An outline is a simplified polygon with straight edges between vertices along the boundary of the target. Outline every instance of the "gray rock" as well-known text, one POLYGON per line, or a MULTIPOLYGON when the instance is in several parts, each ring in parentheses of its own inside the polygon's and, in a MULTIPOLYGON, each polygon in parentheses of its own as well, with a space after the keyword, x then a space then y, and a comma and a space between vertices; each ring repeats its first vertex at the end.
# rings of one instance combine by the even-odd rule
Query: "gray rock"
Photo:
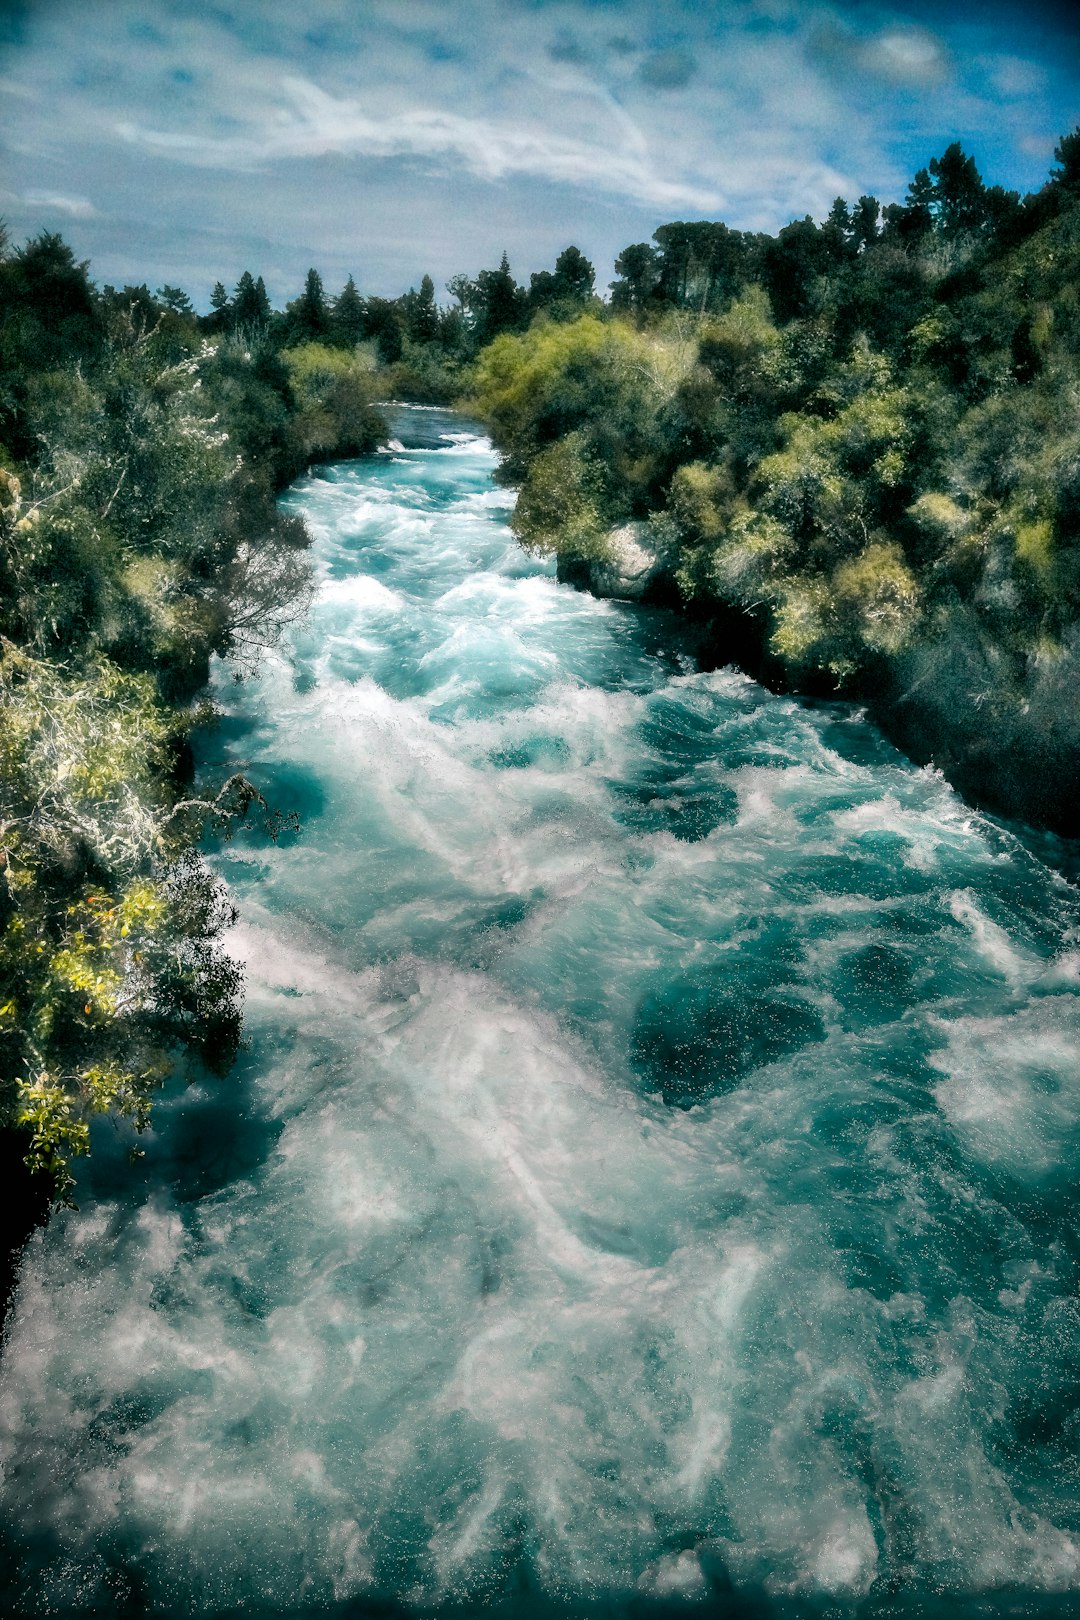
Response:
POLYGON ((609 531, 606 539, 610 555, 609 561, 591 563, 589 567, 589 589, 597 596, 635 600, 641 598, 664 571, 666 559, 657 544, 655 534, 647 522, 635 520, 609 531))

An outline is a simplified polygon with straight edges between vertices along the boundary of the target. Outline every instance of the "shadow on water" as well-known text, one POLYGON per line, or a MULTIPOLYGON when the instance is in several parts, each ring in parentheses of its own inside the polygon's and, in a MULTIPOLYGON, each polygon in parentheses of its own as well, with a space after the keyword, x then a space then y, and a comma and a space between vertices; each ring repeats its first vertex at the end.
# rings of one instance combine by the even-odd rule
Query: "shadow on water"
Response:
POLYGON ((28 1147, 25 1132, 8 1127, 0 1130, 0 1174, 3 1180, 4 1196, 0 1211, 0 1334, 3 1327, 12 1293, 18 1277, 24 1246, 36 1228, 46 1221, 50 1200, 43 1177, 32 1175, 23 1160, 28 1147))
MULTIPOLYGON (((927 1590, 871 1595, 858 1603, 834 1598, 775 1598, 759 1589, 735 1589, 719 1569, 712 1577, 709 1592, 691 1597, 652 1598, 633 1594, 596 1595, 588 1601, 562 1599, 539 1592, 525 1575, 496 1598, 445 1603, 438 1606, 411 1606, 390 1595, 374 1595, 302 1606, 267 1606, 256 1600, 225 1609, 202 1610, 185 1606, 182 1612, 209 1620, 353 1620, 688 1620, 692 1615, 707 1620, 1073 1620, 1077 1610, 1071 1594, 1035 1596, 1014 1588, 990 1593, 948 1594, 927 1590)), ((180 1609, 161 1609, 147 1602, 143 1577, 118 1565, 103 1578, 111 1597, 91 1607, 72 1609, 44 1604, 3 1610, 13 1620, 49 1615, 50 1620, 144 1620, 177 1616, 180 1609)))
POLYGON ((784 987, 753 983, 745 974, 741 982, 728 970, 716 969, 680 977, 646 998, 639 1010, 631 1040, 631 1062, 648 1090, 656 1091, 671 1106, 687 1108, 735 1089, 746 1074, 826 1038, 820 1013, 793 993, 785 993, 784 987))

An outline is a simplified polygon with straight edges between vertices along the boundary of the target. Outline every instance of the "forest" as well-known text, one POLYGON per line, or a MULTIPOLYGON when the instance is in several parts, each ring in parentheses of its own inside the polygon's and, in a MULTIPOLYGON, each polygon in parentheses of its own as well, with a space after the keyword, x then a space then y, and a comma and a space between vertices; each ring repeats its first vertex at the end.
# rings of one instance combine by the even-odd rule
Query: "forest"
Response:
POLYGON ((560 577, 601 588, 628 536, 648 560, 645 596, 684 608, 710 626, 716 662, 738 662, 777 688, 864 701, 915 758, 935 764, 975 803, 1076 835, 1080 801, 1080 130, 1061 139, 1047 184, 1027 197, 987 184, 957 143, 915 175, 903 204, 837 200, 825 221, 796 220, 772 236, 701 221, 669 223, 620 254, 608 299, 597 294, 593 267, 576 246, 520 286, 508 265, 452 278, 441 306, 431 276, 397 299, 363 296, 352 278, 332 297, 313 268, 300 295, 279 312, 252 271, 215 288, 205 315, 180 287, 97 287, 64 240, 47 232, 0 255, 0 930, 0 1111, 5 1141, 59 1201, 72 1196, 72 1160, 88 1149, 93 1116, 109 1114, 144 1130, 155 1089, 175 1070, 227 1071, 241 1036, 241 975, 220 942, 233 907, 198 852, 202 839, 256 821, 272 833, 289 817, 242 775, 194 790, 190 732, 214 721, 205 692, 212 657, 232 658, 241 674, 304 611, 314 589, 303 525, 277 510, 276 495, 314 462, 365 455, 387 437, 379 400, 459 403, 486 420, 503 458, 500 477, 521 490, 511 522, 525 546, 557 557, 560 577))

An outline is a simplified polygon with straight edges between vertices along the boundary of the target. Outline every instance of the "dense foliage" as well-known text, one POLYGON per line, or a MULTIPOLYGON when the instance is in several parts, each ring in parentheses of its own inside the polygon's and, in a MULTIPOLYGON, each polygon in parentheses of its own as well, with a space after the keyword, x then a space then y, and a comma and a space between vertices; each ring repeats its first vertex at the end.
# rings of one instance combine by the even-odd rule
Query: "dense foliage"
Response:
POLYGON ((475 367, 475 396, 504 454, 504 476, 522 486, 514 522, 525 544, 556 553, 570 578, 610 558, 613 529, 636 519, 657 557, 659 583, 723 624, 737 611, 756 622, 763 673, 799 689, 866 696, 913 754, 936 761, 974 798, 1075 833, 1080 823, 1080 371, 1080 131, 1059 143, 1055 171, 1041 191, 1025 198, 985 185, 972 160, 955 144, 915 177, 904 205, 837 201, 825 222, 795 221, 772 239, 705 222, 667 225, 621 254, 610 306, 521 318, 483 350, 475 367))
POLYGON ((252 660, 306 604, 311 582, 304 526, 276 511, 275 493, 314 457, 370 450, 385 429, 372 404, 368 364, 312 341, 281 350, 258 320, 263 294, 252 284, 253 320, 207 333, 178 289, 96 289, 60 238, 45 234, 0 258, 0 1124, 23 1127, 29 1164, 47 1172, 59 1197, 69 1194, 71 1158, 87 1149, 90 1116, 108 1111, 145 1127, 153 1089, 184 1054, 220 1072, 230 1064, 240 1036, 240 987, 237 969, 218 942, 232 909, 195 847, 207 823, 226 830, 265 806, 241 777, 201 799, 190 796, 187 731, 208 712, 198 700, 214 653, 252 660))

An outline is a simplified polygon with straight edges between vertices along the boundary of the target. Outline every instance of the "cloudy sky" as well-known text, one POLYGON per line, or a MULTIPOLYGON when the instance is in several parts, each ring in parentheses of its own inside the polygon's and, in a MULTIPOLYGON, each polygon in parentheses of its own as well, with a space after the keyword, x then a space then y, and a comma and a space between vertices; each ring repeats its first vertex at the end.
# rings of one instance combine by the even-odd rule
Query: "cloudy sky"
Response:
POLYGON ((42 228, 62 231, 101 281, 183 284, 204 308, 211 283, 261 271, 275 300, 295 295, 311 263, 334 291, 353 272, 363 291, 395 295, 430 270, 440 288, 450 274, 494 265, 505 247, 521 280, 572 241, 593 258, 604 283, 618 249, 674 218, 721 218, 738 227, 771 229, 808 212, 822 218, 835 195, 901 198, 912 171, 959 137, 989 180, 1028 190, 1046 178, 1057 136, 1080 123, 1080 29, 1069 6, 1048 0, 878 4, 862 0, 372 0, 0 0, 0 209, 17 241, 42 228))

